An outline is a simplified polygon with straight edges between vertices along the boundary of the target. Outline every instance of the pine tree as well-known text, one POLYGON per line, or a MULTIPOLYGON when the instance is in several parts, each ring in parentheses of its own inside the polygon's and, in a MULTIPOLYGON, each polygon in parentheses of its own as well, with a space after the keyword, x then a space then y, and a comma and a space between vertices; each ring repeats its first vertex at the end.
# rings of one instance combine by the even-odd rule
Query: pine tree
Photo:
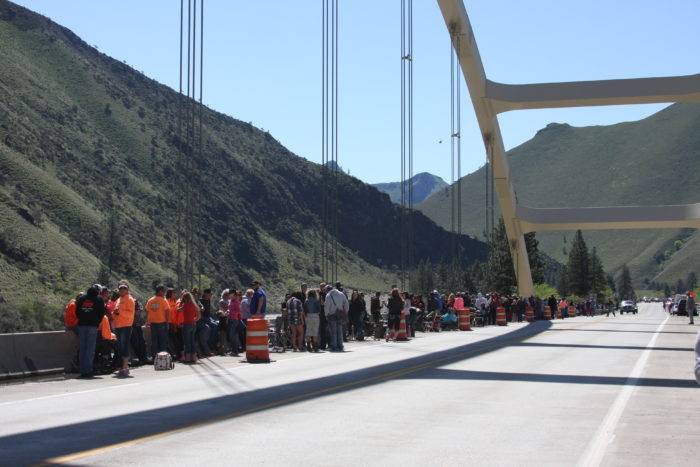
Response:
POLYGON ((631 275, 629 269, 626 264, 623 265, 621 274, 617 284, 618 296, 623 300, 627 299, 631 300, 635 299, 635 293, 634 289, 632 285, 631 275))
POLYGON ((677 283, 676 284, 676 293, 679 294, 684 294, 687 290, 687 289, 682 279, 678 279, 677 283))
POLYGON ((689 272, 685 282, 685 286, 686 286, 688 290, 693 290, 698 287, 697 281, 697 277, 694 271, 690 271, 692 272, 689 272))
POLYGON ((603 267, 599 257, 598 257, 596 248, 594 247, 591 252, 589 260, 590 286, 592 292, 596 293, 602 292, 606 287, 607 281, 603 267))
POLYGON ((610 288, 614 295, 615 292, 616 294, 617 287, 616 289, 616 284, 613 276, 611 275, 613 274, 607 274, 606 276, 607 286, 610 288))
POLYGON ((512 260, 504 223, 502 218, 498 225, 493 231, 489 239, 489 254, 486 273, 489 290, 504 294, 508 294, 512 293, 517 284, 512 260))
POLYGON ((664 296, 666 297, 670 297, 672 294, 672 292, 670 287, 667 283, 665 284, 664 285, 664 296))
POLYGON ((544 263, 538 248, 539 243, 534 232, 531 232, 524 235, 524 236, 530 267, 533 283, 537 284, 541 284, 545 282, 544 273, 544 263))
POLYGON ((567 268, 563 267, 560 272, 559 276, 557 280, 556 288, 559 295, 563 296, 567 296, 569 294, 568 275, 567 268))
POLYGON ((108 276, 112 275, 114 270, 118 270, 123 262, 122 240, 121 229, 117 217, 117 212, 113 198, 110 194, 107 198, 106 218, 103 225, 103 237, 102 241, 103 245, 102 250, 104 257, 103 262, 107 269, 108 276))
POLYGON ((576 233, 571 245, 567 266, 568 286, 570 292, 580 297, 586 296, 591 289, 589 267, 590 260, 587 248, 580 229, 576 233))

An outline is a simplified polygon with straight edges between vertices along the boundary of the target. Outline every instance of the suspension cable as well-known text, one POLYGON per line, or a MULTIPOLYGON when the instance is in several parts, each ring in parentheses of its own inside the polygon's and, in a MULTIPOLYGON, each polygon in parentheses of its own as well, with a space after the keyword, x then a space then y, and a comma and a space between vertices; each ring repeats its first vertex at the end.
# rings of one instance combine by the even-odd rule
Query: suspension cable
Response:
POLYGON ((338 71, 339 63, 339 33, 339 7, 338 0, 322 0, 322 16, 321 79, 322 83, 321 112, 322 119, 321 130, 322 196, 322 214, 323 224, 321 230, 321 273, 324 279, 332 282, 338 280, 339 220, 340 207, 338 185, 340 176, 338 172, 339 140, 338 136, 339 122, 339 75, 338 71))
MULTIPOLYGON (((200 0, 200 54, 199 58, 200 62, 199 75, 199 138, 198 155, 199 167, 202 169, 200 173, 204 173, 203 144, 203 124, 202 120, 203 114, 203 78, 204 22, 204 0, 200 0)), ((203 259, 203 238, 201 234, 198 237, 198 284, 201 290, 202 285, 201 281, 202 277, 203 259)), ((200 222, 204 222, 202 195, 202 190, 196 190, 197 196, 197 211, 200 222)))
POLYGON ((459 60, 459 54, 461 42, 461 36, 453 27, 450 34, 451 97, 451 165, 452 181, 450 197, 451 201, 451 232, 456 235, 452 235, 452 250, 453 258, 459 262, 461 255, 460 245, 458 240, 462 230, 461 169, 461 84, 459 60))
MULTIPOLYGON (((175 168, 173 179, 173 193, 177 192, 178 186, 177 182, 182 168, 182 113, 183 91, 183 81, 182 77, 183 69, 183 61, 182 57, 183 51, 183 35, 184 13, 184 0, 180 0, 180 16, 179 39, 179 93, 177 107, 177 120, 178 124, 177 149, 175 168)), ((176 254, 177 256, 176 263, 177 286, 182 286, 182 266, 181 261, 182 239, 182 207, 183 209, 182 197, 177 196, 176 205, 176 254)))
POLYGON ((406 290, 410 283, 415 254, 413 224, 414 193, 413 184, 413 36, 413 0, 401 0, 401 7, 401 116, 401 141, 400 170, 401 174, 400 219, 400 280, 402 289, 406 290))
POLYGON ((339 116, 338 107, 339 95, 338 91, 339 63, 338 59, 339 43, 338 39, 339 29, 339 5, 338 0, 334 0, 334 90, 334 169, 335 173, 334 182, 334 204, 333 208, 334 222, 334 240, 333 262, 334 266, 333 271, 333 281, 338 282, 338 247, 339 225, 339 195, 338 191, 339 171, 339 145, 338 138, 339 116))
MULTIPOLYGON (((191 56, 192 34, 192 0, 188 0, 188 4, 187 61, 186 88, 187 92, 185 134, 186 132, 185 163, 185 176, 189 177, 191 173, 191 106, 189 101, 191 89, 191 56)), ((184 221, 185 232, 184 247, 185 251, 184 256, 184 270, 183 285, 189 289, 191 285, 190 271, 191 245, 190 241, 191 229, 191 188, 189 184, 185 182, 185 198, 184 221)))

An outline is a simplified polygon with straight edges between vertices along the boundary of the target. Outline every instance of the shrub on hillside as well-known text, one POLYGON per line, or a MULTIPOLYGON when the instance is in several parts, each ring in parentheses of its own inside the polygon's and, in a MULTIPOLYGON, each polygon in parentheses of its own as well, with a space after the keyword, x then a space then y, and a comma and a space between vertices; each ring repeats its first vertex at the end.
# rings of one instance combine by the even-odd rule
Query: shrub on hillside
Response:
POLYGON ((18 308, 11 308, 8 304, 4 303, 0 304, 0 333, 32 332, 41 331, 59 330, 63 327, 62 322, 62 312, 39 300, 34 300, 33 302, 27 303, 18 308))

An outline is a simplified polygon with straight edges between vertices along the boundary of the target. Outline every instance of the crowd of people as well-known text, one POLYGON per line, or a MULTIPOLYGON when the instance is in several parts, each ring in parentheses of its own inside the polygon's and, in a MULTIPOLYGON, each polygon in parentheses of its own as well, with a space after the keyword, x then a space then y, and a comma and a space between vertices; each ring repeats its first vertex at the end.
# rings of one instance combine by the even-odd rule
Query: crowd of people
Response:
POLYGON ((194 365, 200 358, 218 355, 238 356, 245 350, 247 321, 253 317, 262 318, 271 313, 275 314, 274 333, 285 338, 278 344, 295 352, 343 351, 345 342, 352 340, 360 341, 370 336, 375 339, 397 340, 404 320, 406 337, 415 337, 415 332, 458 329, 456 301, 474 310, 474 318, 484 325, 496 325, 498 307, 504 308, 507 321, 524 322, 527 308, 532 308, 535 319, 545 319, 544 307, 549 306, 553 317, 558 309, 560 317, 568 317, 570 306, 574 306, 580 315, 592 316, 597 308, 614 315, 615 305, 611 302, 600 307, 590 300, 570 304, 566 299, 509 296, 497 294, 471 294, 465 293, 441 294, 435 289, 424 300, 423 295, 401 292, 396 286, 386 295, 375 291, 368 300, 360 290, 345 291, 341 283, 330 284, 322 283, 315 289, 301 283, 299 290, 289 291, 276 309, 269 306, 267 294, 258 281, 254 281, 246 291, 233 288, 222 290, 217 301, 210 289, 177 290, 160 285, 154 287, 154 295, 143 303, 132 295, 128 281, 119 281, 116 291, 96 283, 70 301, 65 310, 65 327, 78 336, 78 354, 76 365, 82 377, 91 377, 97 372, 106 373, 114 369, 119 377, 129 376, 130 365, 150 364, 158 353, 165 352, 175 361, 194 365), (150 348, 145 343, 144 328, 150 329, 150 348))

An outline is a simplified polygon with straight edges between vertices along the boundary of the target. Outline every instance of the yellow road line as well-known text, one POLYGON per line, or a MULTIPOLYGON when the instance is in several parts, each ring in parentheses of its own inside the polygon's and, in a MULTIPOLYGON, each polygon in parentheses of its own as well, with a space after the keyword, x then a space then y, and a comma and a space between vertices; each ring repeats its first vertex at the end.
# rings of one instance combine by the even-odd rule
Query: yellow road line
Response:
MULTIPOLYGON (((456 358, 466 356, 487 349, 475 349, 464 352, 459 352, 453 355, 442 357, 414 366, 381 374, 363 379, 349 382, 290 397, 276 401, 231 413, 203 421, 189 423, 180 427, 126 441, 62 456, 47 459, 38 465, 48 465, 63 464, 115 450, 156 440, 208 425, 210 425, 256 412, 273 408, 354 386, 377 382, 398 377, 419 371, 456 358)), ((498 349, 508 343, 520 339, 512 338, 496 345, 498 349)))

